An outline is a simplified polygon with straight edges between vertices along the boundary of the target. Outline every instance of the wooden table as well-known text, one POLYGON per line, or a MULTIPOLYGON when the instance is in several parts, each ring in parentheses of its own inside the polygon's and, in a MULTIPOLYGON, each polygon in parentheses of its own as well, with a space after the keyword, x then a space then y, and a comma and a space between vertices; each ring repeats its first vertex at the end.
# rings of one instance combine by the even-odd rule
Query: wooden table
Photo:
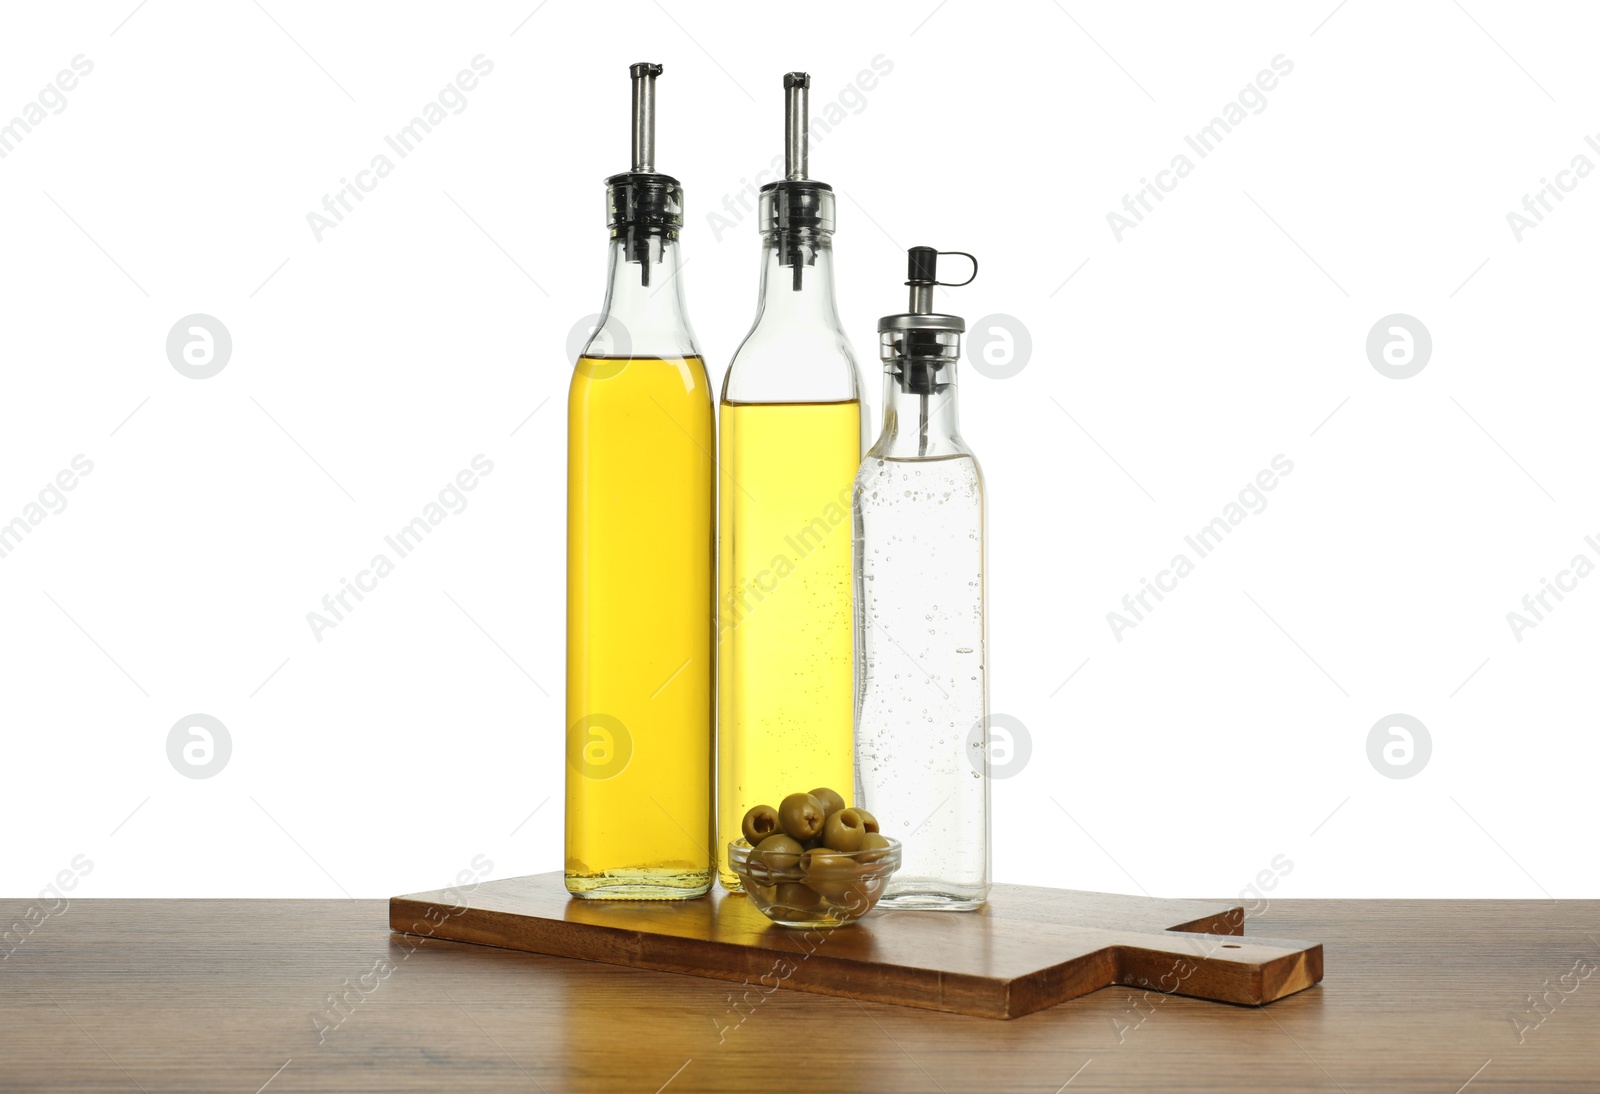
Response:
POLYGON ((393 935, 384 901, 75 900, 28 928, 28 901, 0 901, 0 924, 25 923, 1 947, 0 1008, 0 1091, 83 1091, 541 1091, 943 1091, 1244 1090, 1321 1091, 1600 1090, 1600 974, 1600 910, 1600 902, 1281 900, 1248 922, 1247 933, 1322 940, 1329 970, 1322 985, 1259 1010, 1114 988, 1006 1023, 786 991, 735 1004, 735 984, 393 935))

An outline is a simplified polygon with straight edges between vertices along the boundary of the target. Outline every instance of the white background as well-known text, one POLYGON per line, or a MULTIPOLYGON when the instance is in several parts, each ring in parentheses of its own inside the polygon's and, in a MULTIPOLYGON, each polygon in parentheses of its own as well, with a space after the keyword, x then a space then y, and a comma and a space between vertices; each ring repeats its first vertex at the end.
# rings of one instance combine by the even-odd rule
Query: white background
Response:
POLYGON ((781 152, 781 73, 808 69, 819 111, 881 54, 893 67, 813 149, 812 172, 839 189, 840 307, 879 407, 874 320, 902 307, 905 245, 974 251, 982 274, 940 300, 969 319, 1001 312, 1026 324, 1034 352, 1019 376, 995 381, 964 365, 962 423, 990 482, 992 707, 1029 727, 1032 761, 994 794, 996 880, 1172 895, 1233 895, 1285 855, 1275 896, 1596 897, 1589 836, 1599 578, 1584 582, 1518 643, 1505 617, 1600 532, 1593 496, 1595 247, 1600 178, 1585 178, 1519 243, 1505 217, 1600 134, 1593 10, 1484 0, 1157 6, 1052 2, 762 5, 501 2, 453 6, 123 2, 8 6, 0 20, 0 120, 22 109, 79 53, 95 68, 0 164, 0 522, 16 517, 78 453, 94 468, 0 565, 1 894, 31 896, 81 853, 95 864, 76 896, 381 896, 447 884, 482 853, 500 877, 561 867, 564 415, 567 331, 601 304, 605 247, 602 177, 628 167, 628 62, 661 61, 658 165, 687 186, 687 299, 715 377, 753 316, 759 243, 750 217, 718 241, 706 215, 781 152), (495 468, 431 537, 320 643, 305 619, 480 452, 495 468), (1115 638, 1105 618, 1280 453, 1295 470, 1138 628, 1115 638), (494 65, 468 99, 319 243, 305 219, 480 53, 494 65), (1294 71, 1120 243, 1106 218, 1280 54, 1294 71), (214 379, 185 379, 166 360, 168 329, 197 311, 227 324, 234 355, 214 379), (1434 355, 1412 380, 1381 376, 1365 355, 1369 328, 1398 311, 1428 326, 1434 355), (233 754, 214 778, 184 778, 167 759, 168 728, 195 711, 227 725, 233 754), (1432 758, 1413 778, 1387 778, 1367 759, 1368 730, 1396 711, 1427 725, 1432 758))

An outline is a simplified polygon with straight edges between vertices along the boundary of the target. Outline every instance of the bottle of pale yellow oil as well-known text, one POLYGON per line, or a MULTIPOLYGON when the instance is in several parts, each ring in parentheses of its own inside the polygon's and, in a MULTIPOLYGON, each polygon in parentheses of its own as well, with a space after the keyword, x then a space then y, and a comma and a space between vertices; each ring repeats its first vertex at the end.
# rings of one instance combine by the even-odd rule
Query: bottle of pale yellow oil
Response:
POLYGON ((569 892, 584 898, 677 899, 704 896, 712 882, 712 756, 714 724, 714 428, 708 380, 684 307, 679 246, 683 196, 679 181, 654 170, 654 82, 662 66, 636 63, 630 70, 633 82, 633 170, 607 179, 610 234, 609 282, 601 321, 577 361, 569 395, 567 613, 565 882, 569 892))
POLYGON ((836 312, 833 275, 834 194, 827 184, 807 178, 807 77, 805 73, 786 74, 786 178, 761 188, 759 213, 763 245, 760 297, 755 323, 730 364, 722 391, 720 411, 718 658, 718 753, 717 850, 720 881, 732 892, 741 887, 728 862, 728 843, 740 837, 742 816, 753 804, 773 804, 795 789, 829 786, 850 794, 853 787, 852 485, 862 451, 861 378, 855 358, 836 312))

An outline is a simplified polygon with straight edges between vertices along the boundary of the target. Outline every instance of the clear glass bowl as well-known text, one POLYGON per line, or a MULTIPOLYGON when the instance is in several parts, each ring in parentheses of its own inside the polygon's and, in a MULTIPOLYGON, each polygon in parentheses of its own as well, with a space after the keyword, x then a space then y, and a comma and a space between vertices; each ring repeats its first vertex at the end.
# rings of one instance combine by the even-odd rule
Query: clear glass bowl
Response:
POLYGON ((873 909, 882 895, 888 880, 901 864, 901 843, 891 838, 887 849, 864 850, 850 853, 829 852, 817 863, 796 861, 793 855, 772 855, 754 850, 746 840, 740 839, 729 844, 730 865, 758 910, 776 923, 785 927, 842 926, 854 923, 873 909))

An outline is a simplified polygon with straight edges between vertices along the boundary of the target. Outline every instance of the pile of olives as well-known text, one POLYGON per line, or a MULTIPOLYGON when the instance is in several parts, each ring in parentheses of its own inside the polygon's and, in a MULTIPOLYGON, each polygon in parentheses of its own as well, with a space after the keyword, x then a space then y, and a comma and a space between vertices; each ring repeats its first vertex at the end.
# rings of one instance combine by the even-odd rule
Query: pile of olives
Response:
POLYGON ((868 865, 881 861, 891 844, 881 833, 878 820, 865 809, 847 807, 841 794, 823 786, 806 793, 789 794, 776 809, 768 805, 753 806, 742 820, 743 835, 771 870, 784 871, 798 867, 807 878, 831 877, 849 870, 852 863, 868 865))

